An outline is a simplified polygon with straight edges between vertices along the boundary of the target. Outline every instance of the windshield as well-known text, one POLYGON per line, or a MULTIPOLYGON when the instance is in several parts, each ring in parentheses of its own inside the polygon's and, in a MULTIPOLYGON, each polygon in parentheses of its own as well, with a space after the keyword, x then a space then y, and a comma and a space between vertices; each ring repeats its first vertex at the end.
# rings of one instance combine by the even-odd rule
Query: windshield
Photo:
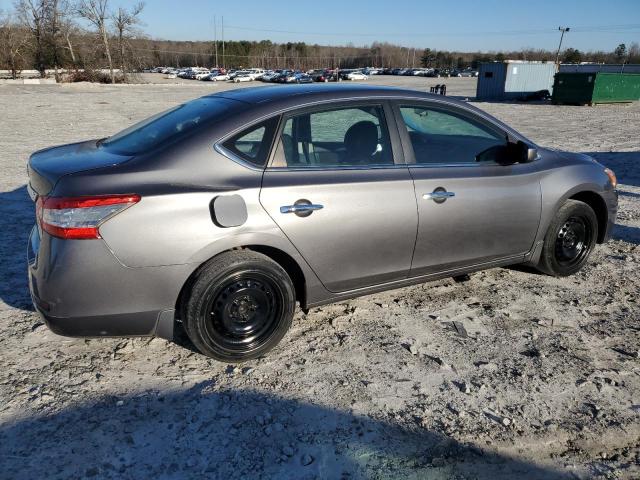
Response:
POLYGON ((222 118, 223 114, 232 109, 237 103, 231 100, 222 98, 204 97, 178 106, 172 109, 162 112, 144 120, 102 141, 99 146, 113 153, 125 155, 135 155, 150 150, 189 132, 206 123, 222 118))

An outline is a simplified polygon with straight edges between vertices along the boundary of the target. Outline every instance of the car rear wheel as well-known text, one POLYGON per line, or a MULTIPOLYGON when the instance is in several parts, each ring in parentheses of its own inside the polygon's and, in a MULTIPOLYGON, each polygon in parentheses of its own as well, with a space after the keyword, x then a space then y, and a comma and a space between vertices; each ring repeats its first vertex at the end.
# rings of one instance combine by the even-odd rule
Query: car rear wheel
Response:
POLYGON ((210 261, 197 275, 188 298, 184 323, 186 333, 200 352, 218 360, 228 362, 241 362, 261 356, 278 344, 290 327, 295 309, 295 291, 290 278, 283 268, 268 257, 259 253, 244 250, 223 253, 210 261))
POLYGON ((559 209, 546 234, 540 260, 538 266, 539 270, 554 276, 566 276, 574 274, 585 265, 596 243, 598 227, 597 218, 594 212, 590 206, 582 202, 574 200, 567 200, 559 209))

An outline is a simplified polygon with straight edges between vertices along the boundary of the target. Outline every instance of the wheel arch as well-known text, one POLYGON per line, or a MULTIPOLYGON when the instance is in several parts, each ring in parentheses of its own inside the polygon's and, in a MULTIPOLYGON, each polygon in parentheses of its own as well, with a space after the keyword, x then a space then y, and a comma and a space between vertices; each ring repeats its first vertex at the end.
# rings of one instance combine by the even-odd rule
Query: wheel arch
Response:
POLYGON ((590 206, 596 215, 598 224, 597 243, 602 244, 604 241, 607 228, 608 216, 608 210, 607 205, 603 197, 596 192, 589 190, 584 190, 573 194, 566 199, 580 201, 590 206))
POLYGON ((219 252, 202 262, 193 270, 184 283, 181 288, 176 301, 175 309, 177 318, 184 318, 184 309, 186 305, 189 293, 195 280, 199 273, 211 260, 224 253, 236 250, 250 250, 265 255, 280 265, 287 273, 291 279, 293 284, 296 298, 303 310, 307 308, 307 280, 304 271, 297 261, 290 255, 284 251, 276 247, 260 244, 251 244, 230 248, 219 252))

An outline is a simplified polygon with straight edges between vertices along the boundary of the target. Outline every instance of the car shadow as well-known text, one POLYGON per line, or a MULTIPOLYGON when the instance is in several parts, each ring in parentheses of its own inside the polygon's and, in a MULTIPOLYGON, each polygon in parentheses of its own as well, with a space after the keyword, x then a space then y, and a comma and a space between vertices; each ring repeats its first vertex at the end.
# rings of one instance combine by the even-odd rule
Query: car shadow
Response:
POLYGON ((640 186, 640 151, 628 151, 624 152, 582 152, 590 156, 603 165, 612 169, 615 173, 620 184, 635 186, 640 186))
POLYGON ((2 282, 0 282, 0 299, 9 306, 25 310, 33 310, 31 303, 28 286, 27 267, 27 244, 30 232, 35 222, 34 205, 27 192, 26 185, 12 191, 6 192, 0 192, 0 270, 2 274, 2 282))
POLYGON ((613 239, 620 240, 638 245, 640 245, 640 228, 637 227, 618 224, 616 224, 613 233, 613 239))
POLYGON ((461 444, 450 437, 424 429, 416 418, 403 426, 348 412, 254 391, 228 390, 211 380, 199 383, 191 388, 168 392, 149 391, 127 396, 106 396, 93 403, 79 404, 48 415, 28 416, 0 426, 0 467, 4 477, 16 480, 39 478, 160 478, 164 479, 207 478, 232 479, 274 478, 281 479, 401 478, 554 479, 574 478, 565 472, 489 452, 477 446, 461 444))

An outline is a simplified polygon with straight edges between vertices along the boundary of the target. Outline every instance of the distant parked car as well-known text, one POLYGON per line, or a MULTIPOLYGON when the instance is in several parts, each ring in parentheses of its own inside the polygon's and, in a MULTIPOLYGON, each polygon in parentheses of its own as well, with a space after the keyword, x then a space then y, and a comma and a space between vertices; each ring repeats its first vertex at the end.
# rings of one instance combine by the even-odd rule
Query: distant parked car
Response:
POLYGON ((225 81, 230 80, 230 75, 225 73, 221 73, 219 74, 210 76, 210 80, 213 81, 225 81))
POLYGON ((368 80, 368 76, 361 72, 357 71, 352 71, 354 72, 351 72, 346 75, 346 79, 351 80, 368 80))
POLYGON ((254 78, 251 74, 247 73, 240 73, 242 74, 235 75, 231 81, 235 83, 245 82, 249 82, 254 80, 254 78))
POLYGON ((330 73, 329 75, 326 70, 313 70, 308 73, 311 77, 314 82, 328 82, 330 77, 330 73))
POLYGON ((286 82, 284 83, 312 83, 313 81, 312 77, 309 75, 305 73, 301 72, 294 72, 289 74, 286 78, 286 82))
POLYGON ((466 69, 459 72, 461 77, 477 77, 478 75, 478 71, 476 70, 470 69, 466 69))
MULTIPOLYGON (((310 87, 257 88, 202 97, 155 115, 110 137, 44 149, 32 154, 28 162, 28 192, 36 204, 36 221, 27 247, 28 279, 33 305, 53 332, 74 337, 157 336, 172 339, 178 324, 199 351, 223 362, 240 362, 263 355, 281 341, 289 328, 298 302, 302 310, 363 295, 499 266, 527 264, 554 276, 567 276, 582 270, 597 243, 606 242, 613 230, 617 210, 616 175, 587 155, 539 147, 515 130, 468 103, 416 91, 378 87, 317 85, 310 87)), ((297 335, 302 350, 307 340, 297 335)))

